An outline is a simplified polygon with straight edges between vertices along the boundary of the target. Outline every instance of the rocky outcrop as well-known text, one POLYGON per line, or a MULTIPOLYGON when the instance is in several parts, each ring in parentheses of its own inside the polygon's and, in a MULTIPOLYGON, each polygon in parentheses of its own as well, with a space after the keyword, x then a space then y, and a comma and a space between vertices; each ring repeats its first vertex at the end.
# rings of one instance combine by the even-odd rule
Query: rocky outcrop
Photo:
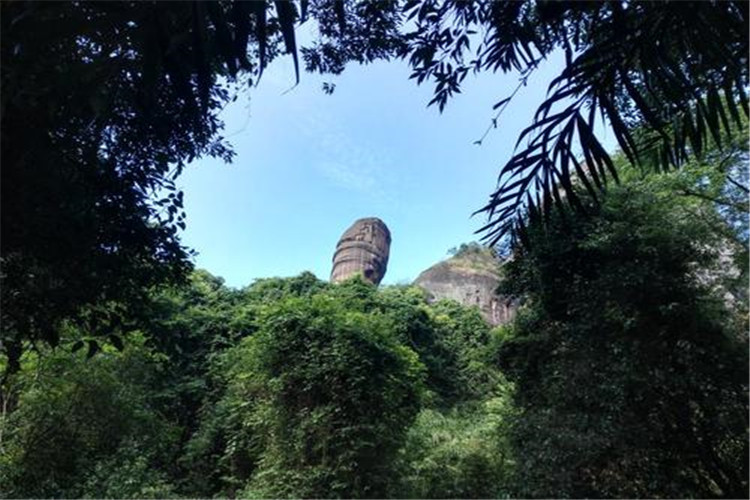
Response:
POLYGON ((517 307, 517 302, 495 293, 500 280, 500 262, 489 249, 478 247, 469 247, 454 256, 431 267, 420 274, 413 283, 428 291, 428 300, 433 301, 444 299, 452 299, 466 306, 477 306, 485 319, 494 326, 510 322, 514 317, 517 307))
POLYGON ((355 221, 353 225, 344 232, 337 245, 333 258, 333 266, 330 279, 332 283, 337 283, 359 273, 367 280, 376 285, 380 283, 386 273, 391 239, 390 232, 384 222, 377 218, 364 218, 355 221))

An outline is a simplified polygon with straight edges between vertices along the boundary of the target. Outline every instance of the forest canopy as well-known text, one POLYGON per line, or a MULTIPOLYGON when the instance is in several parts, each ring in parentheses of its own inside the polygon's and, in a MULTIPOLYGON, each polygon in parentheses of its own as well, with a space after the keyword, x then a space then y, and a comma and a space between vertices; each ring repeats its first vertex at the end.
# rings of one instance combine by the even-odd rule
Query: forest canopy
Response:
MULTIPOLYGON (((568 61, 516 145, 521 148, 500 169, 499 186, 481 211, 490 217, 482 233, 492 245, 507 235, 520 236, 527 218, 553 205, 579 211, 585 209, 571 180, 574 175, 592 198, 618 175, 610 153, 603 149, 595 126, 597 114, 609 123, 628 162, 662 170, 681 165, 702 154, 747 116, 748 3, 742 2, 652 2, 558 2, 356 1, 321 0, 293 2, 6 2, 2 4, 2 259, 3 351, 14 371, 25 342, 57 344, 61 321, 76 321, 117 346, 124 310, 141 301, 144 288, 184 280, 190 268, 189 250, 180 243, 179 230, 185 227, 182 196, 173 183, 188 161, 205 155, 231 160, 232 148, 222 137, 218 114, 241 87, 258 81, 270 61, 286 52, 294 59, 296 75, 300 79, 299 58, 307 71, 338 74, 349 64, 401 57, 410 63, 415 81, 435 83, 433 103, 442 109, 471 72, 517 73, 521 81, 496 105, 498 116, 529 76, 552 51, 563 50, 568 61), (316 24, 319 37, 307 47, 298 46, 294 28, 305 22, 316 24)), ((91 337, 88 349, 99 349, 99 340, 91 337)))
MULTIPOLYGON (((191 273, 188 284, 152 290, 131 322, 139 329, 129 335, 122 352, 109 345, 90 359, 75 344, 88 332, 68 323, 57 346, 23 354, 19 371, 7 379, 0 437, 0 489, 12 497, 192 498, 197 497, 357 498, 626 497, 740 497, 747 494, 747 225, 737 228, 726 210, 737 195, 713 165, 694 164, 671 174, 644 173, 623 164, 622 185, 608 190, 599 203, 597 216, 583 216, 574 224, 560 216, 530 226, 528 236, 534 243, 502 267, 501 293, 522 303, 514 322, 492 329, 476 309, 448 301, 429 303, 422 288, 398 286, 378 288, 358 277, 334 286, 309 274, 260 280, 245 289, 232 289, 204 270, 191 273)), ((732 172, 746 179, 747 161, 741 161, 732 172)), ((477 245, 461 245, 462 252, 477 251, 477 245)))
MULTIPOLYGON (((625 497, 746 498, 748 494, 748 99, 748 2, 739 2, 357 1, 320 0, 292 2, 2 2, 2 17, 0 320, 0 492, 12 498, 270 498, 542 498, 625 497), (272 59, 290 56, 298 81, 305 71, 339 75, 348 64, 400 58, 408 62, 417 83, 434 83, 432 104, 443 110, 471 72, 514 73, 519 85, 502 91, 490 131, 529 76, 556 50, 565 53, 566 63, 519 138, 512 158, 501 158, 499 185, 479 212, 488 215, 484 239, 510 259, 498 265, 499 293, 518 306, 512 322, 492 328, 475 307, 430 298, 414 286, 377 287, 357 277, 335 286, 307 272, 291 278, 266 278, 236 290, 206 270, 195 270, 179 232, 185 228, 184 195, 174 182, 188 163, 200 157, 233 158, 218 113, 242 91, 256 84, 272 59), (295 32, 301 23, 316 23, 318 38, 301 47, 295 32), (620 151, 605 151, 598 134, 605 122, 614 133, 620 151)), ((454 250, 459 257, 498 250, 465 243, 454 250)))

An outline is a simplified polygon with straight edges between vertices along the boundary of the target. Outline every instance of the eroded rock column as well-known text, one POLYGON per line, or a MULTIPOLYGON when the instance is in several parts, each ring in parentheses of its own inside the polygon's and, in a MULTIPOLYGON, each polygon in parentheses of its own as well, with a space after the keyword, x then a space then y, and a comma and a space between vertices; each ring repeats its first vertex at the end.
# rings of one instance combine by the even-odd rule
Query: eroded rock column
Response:
POLYGON ((391 239, 390 231, 382 220, 373 217, 360 219, 345 231, 338 243, 333 258, 333 266, 330 281, 334 283, 340 282, 356 274, 362 274, 365 279, 376 285, 380 283, 386 273, 391 239))

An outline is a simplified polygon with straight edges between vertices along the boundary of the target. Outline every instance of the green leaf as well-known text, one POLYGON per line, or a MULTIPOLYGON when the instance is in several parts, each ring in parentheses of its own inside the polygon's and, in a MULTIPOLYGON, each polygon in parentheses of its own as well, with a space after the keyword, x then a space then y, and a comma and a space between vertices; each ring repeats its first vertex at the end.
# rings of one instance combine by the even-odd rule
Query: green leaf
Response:
POLYGON ((293 58, 295 70, 296 84, 299 84, 299 65, 294 28, 296 19, 296 11, 293 3, 288 1, 278 0, 275 2, 277 14, 287 53, 291 54, 293 58))
MULTIPOLYGON (((206 2, 205 4, 210 20, 214 27, 216 35, 215 43, 217 45, 231 76, 235 78, 237 71, 237 58, 238 54, 223 11, 222 5, 218 2, 206 2)), ((244 57, 244 53, 240 56, 244 57)))
POLYGON ((265 1, 257 1, 255 2, 251 2, 256 23, 256 30, 255 32, 258 43, 259 58, 260 68, 259 73, 262 74, 267 64, 267 47, 266 14, 267 5, 265 1))
POLYGON ((124 345, 122 340, 119 336, 115 335, 109 335, 109 340, 116 349, 121 352, 124 350, 124 345))
POLYGON ((100 350, 100 346, 96 340, 88 340, 88 351, 86 356, 90 359, 91 358, 100 350))

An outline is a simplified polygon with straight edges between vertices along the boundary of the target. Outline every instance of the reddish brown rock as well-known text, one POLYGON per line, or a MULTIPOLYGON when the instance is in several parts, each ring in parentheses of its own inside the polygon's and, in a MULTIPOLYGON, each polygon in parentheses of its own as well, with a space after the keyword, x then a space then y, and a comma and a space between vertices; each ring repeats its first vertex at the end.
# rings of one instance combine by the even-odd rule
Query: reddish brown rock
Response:
POLYGON ((362 274, 364 278, 376 285, 380 283, 386 273, 391 239, 390 232, 384 222, 377 218, 364 218, 358 220, 348 229, 344 232, 337 245, 333 258, 333 267, 330 279, 332 283, 337 283, 357 274, 362 274))
POLYGON ((496 290, 501 280, 501 262, 496 259, 490 250, 469 246, 466 250, 427 269, 418 276, 414 284, 428 291, 428 302, 444 299, 454 300, 466 306, 476 306, 487 322, 494 326, 508 323, 514 318, 518 305, 516 301, 497 294, 496 290))

